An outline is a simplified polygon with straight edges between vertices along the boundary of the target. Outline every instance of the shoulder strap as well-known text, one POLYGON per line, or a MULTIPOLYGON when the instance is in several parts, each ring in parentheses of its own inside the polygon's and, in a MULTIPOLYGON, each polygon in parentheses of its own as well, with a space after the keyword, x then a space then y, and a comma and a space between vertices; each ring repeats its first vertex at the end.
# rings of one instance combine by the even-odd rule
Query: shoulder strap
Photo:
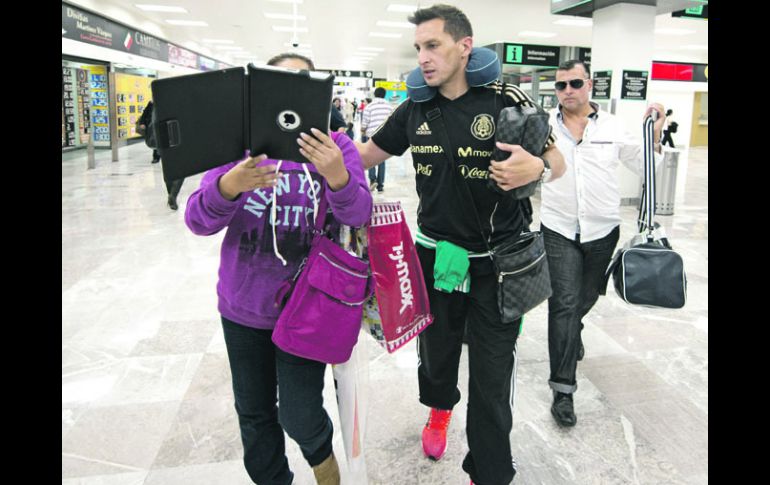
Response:
POLYGON ((653 141, 654 139, 653 127, 654 123, 651 116, 647 116, 643 122, 643 140, 644 162, 644 181, 642 197, 639 208, 638 225, 639 232, 647 232, 648 239, 653 239, 655 204, 655 182, 654 149, 653 141))

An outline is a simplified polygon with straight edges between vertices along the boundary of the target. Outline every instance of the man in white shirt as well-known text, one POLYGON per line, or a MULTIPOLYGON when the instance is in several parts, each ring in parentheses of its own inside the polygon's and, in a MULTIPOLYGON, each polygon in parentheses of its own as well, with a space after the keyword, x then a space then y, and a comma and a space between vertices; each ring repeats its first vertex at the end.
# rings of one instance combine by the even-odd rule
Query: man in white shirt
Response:
MULTIPOLYGON (((374 98, 370 103, 365 106, 362 117, 361 125, 362 143, 365 143, 379 128, 387 119, 394 110, 393 106, 384 99, 387 91, 382 87, 376 87, 374 94, 374 98)), ((383 193, 386 162, 382 162, 380 165, 369 169, 370 190, 372 190, 376 187, 379 193, 383 193)))
MULTIPOLYGON (((619 238, 620 214, 620 194, 616 171, 619 162, 643 176, 643 156, 641 134, 635 137, 623 127, 620 119, 607 112, 600 112, 597 104, 589 102, 592 86, 589 69, 581 61, 571 60, 561 64, 556 73, 555 91, 560 105, 550 111, 550 120, 558 149, 564 154, 567 170, 561 178, 542 186, 541 225, 548 261, 553 293, 548 302, 550 373, 549 385, 555 394, 551 412, 559 426, 574 426, 576 422, 573 406, 573 393, 577 390, 576 377, 577 361, 582 359, 584 351, 581 336, 582 320, 597 301, 607 268, 619 238)), ((654 104, 645 111, 646 117, 655 109, 660 113, 654 127, 656 161, 660 161, 660 139, 664 116, 663 106, 654 104)))

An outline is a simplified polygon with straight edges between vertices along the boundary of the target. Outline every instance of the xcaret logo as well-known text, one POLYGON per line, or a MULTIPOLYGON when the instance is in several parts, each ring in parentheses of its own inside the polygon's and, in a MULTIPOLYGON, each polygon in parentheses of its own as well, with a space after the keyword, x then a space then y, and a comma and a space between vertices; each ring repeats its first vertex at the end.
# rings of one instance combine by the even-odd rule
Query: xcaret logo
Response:
POLYGON ((125 50, 130 50, 132 45, 133 45, 133 39, 130 33, 127 33, 126 37, 124 41, 124 47, 127 49, 125 50))
POLYGON ((392 247, 393 253, 389 254, 389 258, 394 261, 397 261, 396 266, 397 272, 399 279, 399 285, 401 293, 401 307, 398 314, 403 314, 407 307, 413 307, 413 297, 411 283, 409 279, 409 270, 407 262, 404 260, 403 243, 399 244, 400 245, 392 247))

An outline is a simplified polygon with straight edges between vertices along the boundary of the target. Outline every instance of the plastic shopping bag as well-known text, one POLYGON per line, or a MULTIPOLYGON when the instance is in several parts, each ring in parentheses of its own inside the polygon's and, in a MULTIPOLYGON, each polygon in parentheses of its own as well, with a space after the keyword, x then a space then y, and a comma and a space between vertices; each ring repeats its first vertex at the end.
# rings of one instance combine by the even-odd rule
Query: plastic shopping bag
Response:
MULTIPOLYGON (((374 203, 373 213, 370 224, 367 229, 368 251, 370 266, 375 282, 375 293, 381 321, 381 328, 386 350, 391 353, 404 345, 421 332, 434 320, 430 312, 428 296, 419 259, 400 202, 374 203)), ((368 317, 371 313, 365 310, 365 324, 368 317)), ((378 329, 370 325, 370 329, 378 329)))
POLYGON ((368 377, 368 357, 365 346, 360 342, 354 348, 350 359, 342 364, 336 364, 332 366, 343 442, 347 464, 347 473, 343 473, 343 483, 362 485, 367 485, 367 471, 363 446, 366 423, 368 377))

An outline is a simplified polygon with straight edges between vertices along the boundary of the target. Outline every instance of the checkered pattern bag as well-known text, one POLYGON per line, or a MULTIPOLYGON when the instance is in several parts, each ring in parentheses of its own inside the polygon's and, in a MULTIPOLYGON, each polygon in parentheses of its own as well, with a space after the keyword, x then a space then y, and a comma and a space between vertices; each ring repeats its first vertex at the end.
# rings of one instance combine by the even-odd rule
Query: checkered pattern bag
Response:
MULTIPOLYGON (((523 106, 513 106, 502 109, 498 117, 496 128, 496 142, 518 145, 531 154, 538 156, 542 154, 544 146, 550 133, 549 115, 540 108, 523 106)), ((493 179, 489 179, 489 187, 500 193, 509 195, 517 199, 523 199, 533 195, 539 181, 534 181, 526 185, 504 192, 493 179)), ((498 161, 507 159, 511 153, 495 147, 493 154, 493 159, 498 161)))
POLYGON ((514 321, 550 297, 552 293, 549 271, 542 234, 538 232, 521 233, 519 238, 510 243, 505 243, 493 249, 492 253, 498 276, 498 305, 502 322, 509 323, 514 321))

